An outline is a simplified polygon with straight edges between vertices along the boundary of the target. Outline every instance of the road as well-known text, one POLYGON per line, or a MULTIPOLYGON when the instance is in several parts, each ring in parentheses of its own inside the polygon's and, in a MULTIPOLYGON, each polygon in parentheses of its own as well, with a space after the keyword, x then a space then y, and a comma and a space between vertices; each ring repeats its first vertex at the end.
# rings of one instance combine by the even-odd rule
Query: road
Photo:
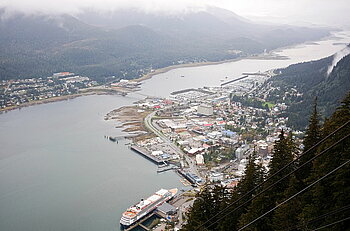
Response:
POLYGON ((159 137, 177 153, 182 157, 184 157, 189 167, 191 172, 196 174, 196 175, 200 176, 200 175, 197 169, 195 161, 194 161, 188 156, 176 145, 170 140, 160 131, 152 124, 152 119, 155 115, 157 111, 154 111, 146 116, 144 120, 145 126, 151 131, 159 137))
POLYGON ((193 206, 194 200, 196 198, 190 198, 186 196, 180 196, 180 199, 176 201, 173 205, 174 206, 178 208, 178 218, 179 220, 176 226, 178 229, 182 229, 181 228, 184 223, 184 216, 189 209, 193 206), (191 199, 193 200, 188 200, 191 199))

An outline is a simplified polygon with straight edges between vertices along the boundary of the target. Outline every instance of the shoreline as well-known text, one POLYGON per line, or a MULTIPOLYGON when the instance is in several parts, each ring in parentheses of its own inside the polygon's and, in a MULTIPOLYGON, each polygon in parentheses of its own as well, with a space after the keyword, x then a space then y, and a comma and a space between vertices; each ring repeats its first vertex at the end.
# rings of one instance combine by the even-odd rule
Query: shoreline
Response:
POLYGON ((176 64, 169 66, 157 69, 154 70, 154 71, 144 75, 143 76, 132 80, 132 81, 139 82, 137 83, 144 81, 148 79, 150 79, 155 75, 162 74, 172 70, 180 68, 195 67, 214 65, 232 62, 235 62, 246 58, 248 57, 239 57, 239 58, 224 60, 223 61, 209 62, 188 63, 184 64, 176 64))
POLYGON ((282 60, 289 59, 289 57, 276 54, 276 53, 283 51, 281 50, 290 49, 299 45, 307 45, 310 43, 317 43, 321 41, 325 41, 333 37, 337 37, 336 32, 344 32, 347 30, 343 30, 339 31, 330 31, 330 34, 317 40, 308 40, 301 43, 292 44, 276 48, 272 50, 266 55, 262 53, 256 55, 252 55, 219 61, 212 61, 193 63, 180 64, 176 64, 169 66, 157 69, 136 79, 133 79, 130 81, 141 82, 151 78, 155 75, 162 74, 174 69, 190 67, 196 67, 222 64, 226 63, 235 62, 246 59, 250 59, 271 60, 282 60))
POLYGON ((267 55, 260 54, 256 55, 253 55, 241 57, 233 58, 235 59, 230 59, 219 61, 211 61, 194 63, 178 64, 173 65, 157 69, 154 70, 154 71, 144 75, 141 77, 134 79, 130 80, 135 82, 139 83, 152 78, 152 77, 156 75, 165 73, 172 70, 181 68, 196 67, 215 65, 217 65, 227 63, 235 62, 247 59, 268 60, 280 60, 289 59, 288 57, 284 56, 277 55, 271 54, 273 55, 267 55))
POLYGON ((146 127, 144 123, 144 119, 153 111, 149 110, 143 110, 139 109, 136 105, 129 105, 127 106, 123 106, 119 108, 113 110, 109 112, 105 115, 104 120, 108 121, 114 121, 119 124, 115 128, 121 129, 123 132, 127 134, 126 138, 130 138, 133 142, 149 138, 154 136, 146 127))
POLYGON ((34 101, 32 101, 18 105, 0 109, 0 114, 9 112, 10 111, 23 108, 37 105, 50 103, 68 100, 76 98, 82 96, 93 95, 93 93, 78 93, 76 94, 69 95, 54 97, 45 99, 34 101))
POLYGON ((23 108, 42 104, 45 104, 57 102, 68 100, 84 96, 95 95, 105 95, 116 94, 120 94, 120 92, 116 90, 108 89, 84 89, 80 92, 75 94, 61 96, 44 99, 33 101, 27 102, 22 104, 9 107, 5 108, 0 108, 0 116, 2 113, 6 113, 10 111, 18 109, 19 110, 23 108))
MULTIPOLYGON (((230 59, 219 61, 210 61, 194 63, 176 64, 169 66, 157 69, 154 70, 154 71, 137 78, 129 80, 135 82, 140 83, 151 78, 156 75, 165 73, 172 70, 180 68, 195 67, 207 66, 212 65, 217 65, 227 63, 235 62, 247 59, 266 60, 282 60, 289 59, 289 57, 276 54, 276 52, 279 52, 285 49, 289 49, 296 46, 305 44, 306 45, 311 42, 315 42, 324 41, 332 37, 332 36, 336 36, 336 32, 331 32, 330 35, 324 37, 317 40, 306 41, 302 43, 293 44, 277 48, 264 55, 263 53, 230 59)), ((13 106, 6 108, 0 108, 0 114, 9 112, 10 111, 26 107, 43 104, 57 102, 72 99, 83 96, 94 95, 100 95, 117 94, 128 93, 132 92, 125 89, 109 88, 104 89, 102 88, 104 85, 90 89, 82 89, 82 91, 76 94, 69 95, 56 97, 34 101, 29 102, 19 105, 13 106)))
MULTIPOLYGON (((5 108, 0 108, 0 114, 9 112, 10 111, 23 108, 37 105, 57 102, 61 101, 68 100, 83 96, 96 95, 120 94, 124 92, 129 93, 133 91, 126 91, 125 89, 113 88, 109 88, 103 89, 104 84, 98 87, 93 89, 82 89, 82 92, 70 95, 61 96, 24 103, 20 105, 13 106, 5 108)), ((139 78, 129 80, 140 83, 148 79, 150 79, 154 76, 160 74, 165 73, 174 69, 190 67, 197 67, 213 65, 217 65, 227 63, 235 62, 246 59, 266 59, 275 60, 284 59, 284 56, 266 56, 266 57, 258 55, 259 56, 252 56, 238 57, 238 58, 219 61, 205 62, 192 63, 171 65, 166 67, 160 68, 139 78)))

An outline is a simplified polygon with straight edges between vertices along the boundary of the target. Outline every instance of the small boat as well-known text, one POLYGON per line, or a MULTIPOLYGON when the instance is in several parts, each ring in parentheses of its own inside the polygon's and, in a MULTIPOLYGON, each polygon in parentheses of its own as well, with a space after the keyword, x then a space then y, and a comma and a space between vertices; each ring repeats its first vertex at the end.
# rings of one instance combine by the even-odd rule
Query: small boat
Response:
POLYGON ((117 140, 117 138, 115 137, 109 137, 109 140, 113 142, 116 142, 117 140))

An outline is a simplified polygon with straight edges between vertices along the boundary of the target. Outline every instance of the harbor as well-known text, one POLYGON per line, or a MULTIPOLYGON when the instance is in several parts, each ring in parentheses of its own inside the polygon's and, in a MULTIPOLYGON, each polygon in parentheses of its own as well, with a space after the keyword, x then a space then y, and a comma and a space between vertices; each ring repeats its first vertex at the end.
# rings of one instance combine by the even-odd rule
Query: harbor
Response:
MULTIPOLYGON (((122 139, 117 144, 102 137, 106 135, 113 137, 126 136, 117 122, 104 120, 104 115, 114 109, 131 105, 142 97, 131 92, 126 98, 118 95, 98 95, 79 97, 71 100, 33 106, 1 114, 0 119, 1 127, 0 131, 2 139, 0 143, 3 150, 9 150, 2 153, 1 195, 0 203, 3 213, 0 220, 0 230, 26 230, 41 231, 49 230, 56 231, 62 230, 63 223, 68 230, 82 230, 86 231, 103 230, 118 230, 120 214, 137 199, 152 193, 159 188, 183 187, 182 182, 189 184, 187 180, 172 171, 157 174, 154 162, 144 159, 126 146, 131 141, 122 139), (55 192, 55 200, 52 199, 55 192)), ((339 46, 332 45, 336 40, 319 41, 319 45, 306 45, 302 48, 288 48, 280 54, 290 56, 290 60, 244 60, 216 65, 175 69, 142 82, 140 94, 155 95, 166 98, 172 92, 187 88, 200 88, 204 86, 220 86, 220 80, 228 76, 239 76, 246 71, 253 73, 286 66, 290 64, 317 59, 328 56, 339 50, 339 46), (187 76, 181 79, 181 75, 187 76)), ((185 142, 207 141, 201 135, 211 133, 209 123, 215 128, 219 122, 213 119, 203 119, 192 118, 188 128, 199 132, 196 137, 185 142)), ((185 213, 189 206, 185 199, 174 205, 185 213)), ((176 125, 181 125, 181 121, 176 121, 172 126, 186 140, 187 132, 183 133, 176 125)), ((242 169, 241 163, 237 166, 233 164, 232 169, 242 169)), ((237 154, 241 155, 245 151, 244 146, 237 154)), ((169 128, 162 128, 165 134, 169 128)), ((196 153, 191 156, 194 162, 196 153)), ((219 134, 211 134, 213 138, 219 134)))

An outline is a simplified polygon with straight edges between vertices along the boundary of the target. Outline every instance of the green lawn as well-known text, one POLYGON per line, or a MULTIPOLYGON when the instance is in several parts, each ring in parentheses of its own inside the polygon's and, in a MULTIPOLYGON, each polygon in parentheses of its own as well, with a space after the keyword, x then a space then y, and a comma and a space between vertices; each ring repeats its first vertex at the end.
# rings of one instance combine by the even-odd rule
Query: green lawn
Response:
POLYGON ((270 109, 271 109, 276 105, 270 102, 266 102, 262 104, 264 105, 262 106, 265 106, 267 104, 269 108, 270 109))

